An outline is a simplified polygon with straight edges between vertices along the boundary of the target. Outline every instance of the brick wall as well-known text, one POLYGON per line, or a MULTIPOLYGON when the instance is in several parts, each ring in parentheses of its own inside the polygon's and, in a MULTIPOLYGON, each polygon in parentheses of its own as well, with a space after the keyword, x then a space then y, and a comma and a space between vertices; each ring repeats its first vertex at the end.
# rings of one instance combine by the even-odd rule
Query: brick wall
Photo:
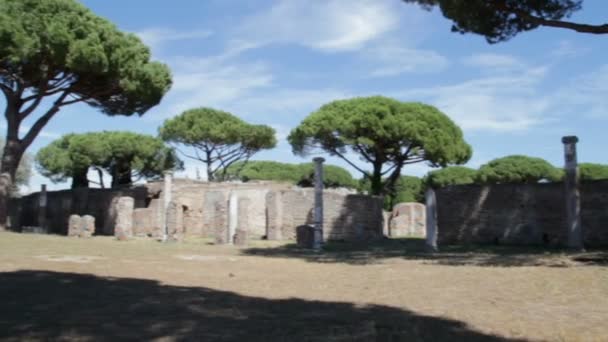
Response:
MULTIPOLYGON (((485 244, 531 244, 564 246, 567 240, 567 234, 564 189, 564 183, 542 183, 540 184, 504 184, 483 186, 477 185, 452 186, 436 190, 438 222, 438 244, 476 243, 485 244)), ((581 215, 585 245, 590 246, 601 246, 608 245, 608 181, 583 182, 580 189, 581 199, 581 215)))
MULTIPOLYGON (((135 208, 145 208, 148 194, 146 187, 138 187, 130 189, 90 189, 84 188, 72 190, 52 191, 47 192, 47 204, 46 219, 49 233, 67 235, 68 222, 69 216, 73 214, 81 215, 90 215, 95 217, 95 233, 99 235, 113 235, 113 222, 115 215, 112 204, 121 196, 129 196, 135 198, 135 208)), ((38 226, 40 193, 34 193, 20 198, 12 199, 10 218, 14 230, 20 231, 22 226, 38 226)))
MULTIPOLYGON (((324 213, 324 239, 350 240, 360 238, 378 237, 382 235, 383 222, 382 201, 379 197, 351 194, 347 194, 326 190, 323 195, 324 213)), ((269 224, 273 227, 280 227, 281 231, 280 236, 284 239, 295 239, 296 229, 299 225, 313 224, 314 189, 305 188, 303 189, 293 189, 276 192, 267 197, 267 204, 269 216, 269 224)))

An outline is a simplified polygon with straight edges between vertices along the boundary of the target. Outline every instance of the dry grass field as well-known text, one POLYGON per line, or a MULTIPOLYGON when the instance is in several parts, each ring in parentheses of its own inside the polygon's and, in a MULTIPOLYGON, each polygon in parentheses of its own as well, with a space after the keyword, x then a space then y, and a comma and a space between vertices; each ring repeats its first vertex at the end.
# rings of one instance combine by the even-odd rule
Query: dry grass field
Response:
POLYGON ((164 244, 149 240, 118 241, 104 237, 82 240, 63 237, 0 233, 0 340, 123 340, 268 341, 510 341, 536 340, 557 341, 608 341, 608 253, 602 250, 572 255, 558 251, 504 248, 445 248, 436 255, 423 254, 421 240, 392 240, 367 246, 333 243, 320 253, 298 250, 294 246, 260 241, 247 248, 215 246, 203 240, 164 244))

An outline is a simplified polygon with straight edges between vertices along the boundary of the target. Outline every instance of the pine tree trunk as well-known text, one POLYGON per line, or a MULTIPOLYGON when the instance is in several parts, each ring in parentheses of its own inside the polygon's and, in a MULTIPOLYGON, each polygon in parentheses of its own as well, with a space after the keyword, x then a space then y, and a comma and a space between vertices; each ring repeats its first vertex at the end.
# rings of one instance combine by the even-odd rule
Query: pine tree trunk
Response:
POLYGON ((10 197, 11 190, 13 186, 18 166, 23 154, 23 149, 20 142, 13 137, 17 135, 14 135, 9 132, 5 147, 2 155, 0 167, 0 231, 3 231, 7 229, 8 208, 8 204, 10 197))
POLYGON ((72 176, 72 184, 71 188, 73 189, 80 188, 87 188, 89 187, 89 183, 87 175, 88 173, 88 169, 83 169, 85 170, 80 170, 75 172, 72 176))

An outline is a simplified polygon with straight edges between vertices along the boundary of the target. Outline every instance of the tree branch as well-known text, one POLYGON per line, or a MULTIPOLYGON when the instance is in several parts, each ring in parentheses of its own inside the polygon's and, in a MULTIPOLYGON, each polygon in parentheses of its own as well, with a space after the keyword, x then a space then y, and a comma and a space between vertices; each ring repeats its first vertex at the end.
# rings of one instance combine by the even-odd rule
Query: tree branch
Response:
POLYGON ((342 154, 336 149, 335 148, 332 152, 345 161, 351 166, 360 172, 369 177, 371 177, 372 176, 368 173, 370 172, 365 171, 357 166, 349 160, 342 154))
POLYGON ((509 7, 506 2, 503 0, 492 3, 493 5, 499 12, 500 10, 513 13, 525 20, 533 24, 550 27, 569 29, 580 33, 603 34, 608 34, 608 24, 595 25, 583 24, 565 21, 546 19, 532 15, 525 11, 509 7))
POLYGON ((29 131, 22 140, 23 145, 25 150, 28 146, 32 143, 35 138, 49 121, 59 110, 62 102, 69 94, 69 91, 66 90, 54 103, 52 107, 42 116, 36 121, 29 131))

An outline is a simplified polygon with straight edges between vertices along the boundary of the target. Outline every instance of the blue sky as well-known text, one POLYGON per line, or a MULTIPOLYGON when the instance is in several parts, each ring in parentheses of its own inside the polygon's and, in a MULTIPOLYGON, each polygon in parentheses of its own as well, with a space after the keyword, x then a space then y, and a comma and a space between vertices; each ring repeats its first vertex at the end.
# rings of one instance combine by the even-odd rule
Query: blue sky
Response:
MULTIPOLYGON (((591 35, 553 28, 542 28, 520 35, 505 43, 490 45, 481 36, 450 33, 450 23, 437 11, 427 12, 397 0, 215 0, 145 1, 87 0, 83 3, 124 30, 136 33, 152 48, 154 59, 167 63, 172 68, 174 85, 162 102, 142 117, 107 117, 81 104, 66 108, 54 118, 31 148, 32 153, 64 133, 119 129, 154 134, 164 120, 192 107, 207 106, 229 111, 250 122, 268 124, 277 130, 280 142, 276 149, 257 154, 254 159, 301 162, 306 160, 293 155, 285 137, 304 117, 325 103, 336 99, 380 94, 406 101, 420 101, 435 105, 462 127, 466 139, 473 147, 474 155, 468 165, 475 168, 494 158, 512 154, 525 154, 544 158, 558 166, 563 164, 561 136, 579 135, 579 161, 608 163, 606 148, 608 140, 608 35, 591 35)), ((608 2, 601 0, 585 0, 583 10, 575 14, 570 20, 597 24, 607 22, 608 2)), ((402 173, 421 176, 429 169, 422 164, 407 166, 402 173)), ((32 190, 49 181, 36 174, 31 185, 32 190)), ((193 177, 197 163, 188 161, 185 174, 193 177)), ((339 159, 327 158, 330 163, 345 166, 339 159)), ((63 188, 69 184, 55 184, 50 188, 63 188)))

